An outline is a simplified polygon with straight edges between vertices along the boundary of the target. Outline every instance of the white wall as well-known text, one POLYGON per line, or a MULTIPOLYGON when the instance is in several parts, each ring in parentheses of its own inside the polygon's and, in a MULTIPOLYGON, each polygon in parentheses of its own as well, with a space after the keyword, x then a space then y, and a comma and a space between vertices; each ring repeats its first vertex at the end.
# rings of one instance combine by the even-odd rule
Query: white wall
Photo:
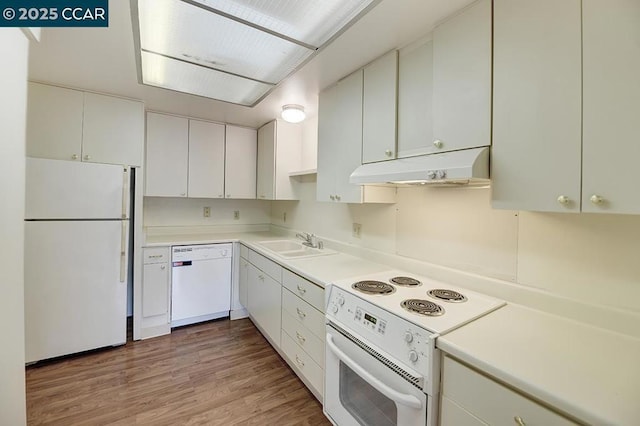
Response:
POLYGON ((24 346, 24 290, 23 249, 24 245, 25 135, 27 82, 28 40, 18 28, 0 28, 0 55, 3 59, 3 65, 0 69, 0 91, 2 98, 0 105, 0 128, 2 132, 0 139, 0 194, 2 194, 2 205, 0 209, 0 224, 2 240, 0 247, 0 270, 2 270, 2 297, 0 297, 0 321, 2 325, 2 349, 0 353, 0 425, 21 425, 26 423, 25 399, 24 346))
POLYGON ((143 226, 147 227, 176 226, 204 226, 227 225, 269 224, 271 205, 270 201, 254 200, 201 199, 155 197, 144 197, 143 226), (208 219, 203 216, 203 209, 206 205, 211 207, 211 215, 208 219), (236 221, 233 214, 237 209, 240 213, 240 218, 236 221))
POLYGON ((315 202, 315 183, 303 183, 302 199, 298 202, 274 202, 272 208, 272 223, 278 225, 377 250, 512 282, 519 286, 541 290, 556 296, 595 305, 602 305, 640 313, 640 216, 585 214, 557 214, 495 210, 490 207, 490 190, 474 188, 399 188, 396 205, 351 205, 315 202), (362 223, 362 236, 358 240, 351 236, 351 222, 362 223), (283 221, 283 212, 287 212, 287 222, 283 221))

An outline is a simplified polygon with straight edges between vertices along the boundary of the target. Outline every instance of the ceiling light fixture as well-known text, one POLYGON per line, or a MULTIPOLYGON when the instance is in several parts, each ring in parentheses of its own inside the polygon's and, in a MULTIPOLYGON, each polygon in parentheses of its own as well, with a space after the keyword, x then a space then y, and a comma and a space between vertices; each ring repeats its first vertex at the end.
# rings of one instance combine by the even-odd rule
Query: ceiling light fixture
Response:
POLYGON ((282 107, 281 117, 284 120, 291 123, 297 123, 301 122, 305 119, 306 115, 303 106, 295 104, 287 104, 282 107))

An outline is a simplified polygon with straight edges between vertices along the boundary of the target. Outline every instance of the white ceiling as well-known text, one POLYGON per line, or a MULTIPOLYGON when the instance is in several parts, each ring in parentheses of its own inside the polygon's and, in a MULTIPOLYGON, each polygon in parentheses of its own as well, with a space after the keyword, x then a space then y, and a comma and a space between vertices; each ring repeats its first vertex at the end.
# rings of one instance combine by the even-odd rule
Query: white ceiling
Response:
POLYGON ((391 49, 401 47, 428 33, 438 21, 469 4, 473 0, 384 0, 296 73, 283 81, 277 89, 255 107, 250 108, 138 84, 129 0, 113 0, 109 2, 109 28, 43 28, 41 43, 33 43, 30 51, 29 74, 31 80, 50 83, 144 100, 147 109, 255 127, 273 119, 279 114, 282 105, 291 103, 304 105, 309 115, 313 116, 317 109, 317 95, 319 91, 391 49))

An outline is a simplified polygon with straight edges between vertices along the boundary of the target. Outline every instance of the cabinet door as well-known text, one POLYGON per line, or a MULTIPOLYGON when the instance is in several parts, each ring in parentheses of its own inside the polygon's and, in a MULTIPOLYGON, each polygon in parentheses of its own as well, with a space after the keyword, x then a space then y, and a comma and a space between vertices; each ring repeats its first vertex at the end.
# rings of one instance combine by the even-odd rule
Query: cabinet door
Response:
POLYGON ((581 143, 581 0, 570 0, 559 2, 552 0, 526 1, 494 0, 494 49, 493 142, 491 164, 493 208, 547 211, 580 211, 581 143), (559 196, 567 197, 567 203, 558 203, 559 196))
POLYGON ((361 165, 362 139, 362 120, 363 74, 360 70, 339 82, 339 99, 336 111, 336 121, 334 125, 338 137, 332 153, 332 160, 336 163, 335 170, 336 185, 335 190, 337 201, 348 203, 362 203, 362 186, 350 184, 349 179, 352 172, 361 165))
POLYGON ((257 130, 228 125, 226 126, 225 159, 225 197, 236 199, 256 199, 257 148, 257 130))
POLYGON ((248 291, 249 269, 249 263, 245 258, 240 258, 239 283, 239 302, 243 307, 248 309, 248 291))
POLYGON ((299 170, 301 166, 302 128, 303 125, 299 123, 289 123, 283 120, 276 120, 275 160, 274 187, 274 200, 297 200, 298 196, 295 192, 294 182, 289 175, 290 171, 299 170))
POLYGON ((388 160, 396 157, 396 135, 398 64, 398 51, 392 51, 363 68, 363 111, 362 126, 363 130, 362 149, 362 164, 367 163, 388 160))
POLYGON ((26 156, 52 159, 80 161, 82 145, 83 92, 36 83, 29 83, 28 88, 27 122, 26 137, 26 156))
POLYGON ((225 125, 195 120, 189 120, 188 165, 188 196, 194 198, 224 198, 225 152, 225 125))
POLYGON ((640 193, 637 188, 637 183, 640 179, 640 171, 636 162, 640 157, 640 146, 638 142, 640 109, 640 2, 628 0, 613 0, 605 2, 594 0, 582 0, 583 27, 583 141, 582 211, 640 214, 640 193), (602 197, 603 202, 597 203, 590 201, 593 196, 602 197))
POLYGON ((143 317, 149 317, 159 315, 167 315, 169 307, 169 268, 167 263, 156 263, 154 264, 145 264, 143 268, 142 295, 142 313, 143 317))
POLYGON ((317 170, 316 197, 317 201, 331 201, 335 200, 335 190, 336 180, 335 176, 336 162, 337 141, 340 129, 336 127, 335 123, 337 120, 337 109, 340 98, 338 85, 335 85, 319 93, 318 127, 317 170))
POLYGON ((84 102, 82 160, 101 163, 141 166, 144 146, 144 105, 140 102, 90 93, 84 93, 84 102))
POLYGON ((257 193, 258 199, 263 199, 270 200, 274 199, 275 151, 276 121, 274 120, 261 127, 258 132, 257 172, 257 193))
POLYGON ((398 90, 398 142, 397 157, 401 158, 429 153, 433 150, 433 40, 428 40, 418 45, 407 47, 399 51, 398 90))
MULTIPOLYGON (((433 53, 434 103, 434 138, 442 142, 442 147, 432 146, 436 152, 491 145, 491 24, 492 20, 491 0, 480 0, 439 26, 434 31, 433 53)), ((530 52, 526 45, 519 45, 523 51, 530 52)))
POLYGON ((248 303, 249 311, 253 319, 276 347, 280 347, 281 313, 281 284, 263 272, 251 265, 249 268, 248 291, 248 303))
POLYGON ((147 130, 145 196, 187 197, 188 155, 188 119, 184 118, 154 113, 147 113, 147 130))

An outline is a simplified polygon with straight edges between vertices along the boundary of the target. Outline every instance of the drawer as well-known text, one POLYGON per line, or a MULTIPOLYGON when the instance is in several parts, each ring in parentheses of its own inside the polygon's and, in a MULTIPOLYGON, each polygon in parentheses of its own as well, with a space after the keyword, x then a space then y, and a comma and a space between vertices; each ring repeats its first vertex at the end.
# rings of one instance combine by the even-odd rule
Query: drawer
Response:
POLYGON ((248 259, 249 257, 249 249, 245 246, 241 244, 240 245, 240 256, 245 259, 248 259))
POLYGON ((284 269, 283 272, 282 284, 293 293, 313 306, 321 312, 325 312, 324 292, 323 288, 288 270, 284 269))
POLYGON ((304 351, 303 351, 287 333, 282 333, 282 349, 286 356, 291 362, 315 389, 320 395, 323 395, 324 370, 304 351))
POLYGON ((254 251, 249 249, 248 252, 248 259, 252 264, 265 273, 275 279, 278 283, 282 283, 282 267, 278 264, 261 255, 254 251))
MULTIPOLYGON (((478 419, 451 400, 446 397, 442 397, 441 401, 440 426, 488 426, 488 424, 478 419)), ((514 420, 514 426, 516 425, 514 420)))
POLYGON ((143 263, 145 264, 164 263, 168 263, 170 260, 170 252, 169 247, 144 247, 143 250, 143 263))
POLYGON ((288 290, 283 288, 282 297, 282 309, 295 318, 320 339, 324 341, 325 333, 325 318, 323 314, 306 302, 299 298, 288 290))
POLYGON ((324 341, 319 338, 313 333, 301 322, 286 311, 282 311, 282 330, 288 334, 297 344, 302 349, 320 366, 324 368, 324 341))
MULTIPOLYGON (((511 424, 517 424, 515 418, 520 417, 525 425, 577 425, 570 420, 515 391, 510 389, 448 357, 444 357, 444 364, 442 380, 443 396, 449 399, 462 409, 483 422, 494 425, 511 424)), ((443 419, 453 414, 445 412, 449 407, 443 404, 443 419)))

